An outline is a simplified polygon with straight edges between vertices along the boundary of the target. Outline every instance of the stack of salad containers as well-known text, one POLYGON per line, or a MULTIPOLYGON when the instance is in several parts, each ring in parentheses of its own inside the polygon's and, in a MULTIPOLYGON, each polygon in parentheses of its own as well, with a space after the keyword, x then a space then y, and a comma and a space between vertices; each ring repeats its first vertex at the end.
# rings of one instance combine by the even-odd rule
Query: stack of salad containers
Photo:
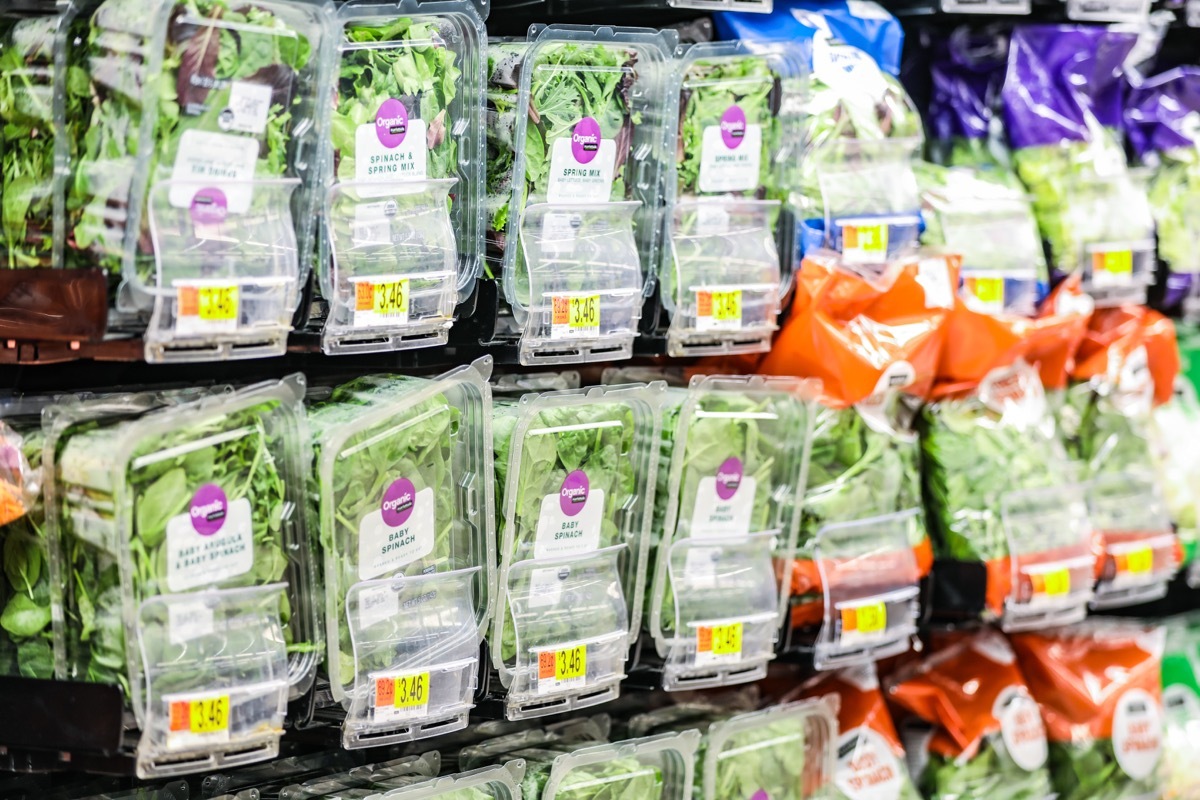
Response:
POLYGON ((675 158, 669 159, 665 184, 666 234, 659 273, 661 300, 671 316, 667 350, 672 356, 767 351, 774 332, 785 282, 780 255, 793 239, 781 204, 799 152, 799 110, 803 70, 790 47, 779 44, 753 50, 741 41, 695 44, 675 56, 666 104, 674 111, 668 123, 676 138, 675 158))
POLYGON ((628 655, 638 628, 646 573, 646 556, 659 463, 660 403, 664 383, 525 394, 518 402, 497 400, 494 427, 498 508, 502 509, 498 577, 490 642, 492 659, 506 692, 505 711, 510 719, 557 713, 617 698, 628 655))
POLYGON ((326 353, 369 352, 446 344, 456 304, 470 295, 483 266, 484 119, 483 110, 487 4, 359 1, 344 4, 338 12, 339 29, 337 103, 322 159, 333 177, 325 201, 320 283, 329 306, 322 342, 326 353))
POLYGON ((136 762, 140 776, 184 773, 221 764, 259 760, 277 753, 287 699, 308 689, 314 679, 322 642, 314 599, 315 557, 304 514, 304 458, 309 445, 302 412, 303 377, 294 377, 237 391, 133 396, 59 404, 45 411, 45 506, 49 533, 52 602, 63 614, 54 620, 57 678, 120 684, 141 730, 136 762))
POLYGON ((343 742, 346 747, 365 747, 445 733, 465 727, 477 685, 481 638, 488 622, 495 561, 491 425, 490 358, 434 379, 365 377, 335 389, 331 398, 309 410, 315 446, 315 527, 320 530, 325 561, 326 670, 334 700, 346 708, 343 742))
POLYGON ((813 382, 793 378, 695 377, 688 390, 672 390, 664 406, 663 439, 659 479, 667 478, 666 501, 658 506, 665 516, 655 521, 656 539, 653 580, 648 609, 648 629, 658 656, 663 660, 663 687, 672 690, 733 684, 760 679, 774 655, 790 583, 788 575, 800 519, 798 494, 804 482, 817 389, 813 382))
POLYGON ((521 364, 548 364, 629 358, 636 335, 650 275, 657 263, 661 242, 660 207, 665 155, 671 142, 666 128, 664 74, 678 38, 671 33, 638 28, 551 25, 532 28, 527 46, 503 45, 490 55, 489 118, 489 166, 502 165, 505 171, 489 175, 489 186, 509 199, 489 202, 490 226, 489 249, 502 251, 500 281, 520 334, 519 349, 521 364), (510 84, 519 73, 519 89, 513 103, 510 84), (510 172, 508 151, 515 151, 510 172))
POLYGON ((321 168, 319 143, 327 136, 321 99, 329 94, 327 49, 332 45, 332 4, 322 1, 258 0, 248 7, 217 0, 196 5, 172 0, 91 2, 75 19, 65 57, 72 66, 66 82, 69 96, 82 95, 80 114, 90 125, 74 156, 66 202, 67 264, 99 265, 122 284, 115 300, 120 317, 135 327, 144 323, 147 361, 188 361, 281 354, 310 268, 316 214, 315 187, 321 168))

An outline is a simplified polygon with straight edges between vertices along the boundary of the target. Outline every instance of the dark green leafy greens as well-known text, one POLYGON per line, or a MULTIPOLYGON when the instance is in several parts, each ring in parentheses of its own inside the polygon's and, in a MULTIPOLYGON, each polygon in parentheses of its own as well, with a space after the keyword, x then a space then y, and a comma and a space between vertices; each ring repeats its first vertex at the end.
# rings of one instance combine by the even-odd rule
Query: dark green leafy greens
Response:
POLYGON ((932 752, 921 781, 921 789, 925 796, 934 800, 1041 800, 1053 796, 1051 781, 1046 768, 1028 771, 1019 767, 1004 751, 1004 746, 997 734, 986 738, 981 742, 977 753, 968 758, 953 759, 932 752))
POLYGON ((1161 789, 1156 770, 1148 779, 1133 780, 1120 769, 1111 740, 1092 740, 1085 743, 1069 743, 1050 741, 1049 746, 1049 764, 1054 788, 1058 790, 1058 800, 1139 800, 1146 797, 1157 797, 1161 789))
POLYGON ((515 752, 514 756, 527 759, 526 775, 522 783, 522 797, 534 800, 657 800, 665 795, 662 771, 658 766, 645 763, 634 757, 616 757, 611 760, 577 767, 563 776, 553 796, 545 795, 545 788, 550 777, 554 758, 560 754, 552 750, 528 750, 515 752))
POLYGON ((1147 427, 1149 419, 1140 415, 1117 394, 1097 392, 1090 384, 1079 384, 1055 395, 1056 414, 1069 457, 1079 465, 1085 476, 1114 475, 1130 470, 1149 472, 1154 468, 1147 427))

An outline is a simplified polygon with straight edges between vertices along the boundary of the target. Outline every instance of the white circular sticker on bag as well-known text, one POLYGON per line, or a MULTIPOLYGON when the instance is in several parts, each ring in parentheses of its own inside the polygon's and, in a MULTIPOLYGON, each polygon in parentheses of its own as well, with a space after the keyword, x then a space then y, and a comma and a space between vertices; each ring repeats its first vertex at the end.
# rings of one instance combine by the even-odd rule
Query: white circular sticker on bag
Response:
POLYGON ((1143 689, 1131 689, 1123 694, 1119 700, 1114 714, 1112 740, 1117 762, 1122 771, 1135 780, 1145 779, 1153 773, 1161 757, 1163 738, 1163 717, 1157 701, 1143 689))
POLYGON ((875 731, 866 727, 859 727, 843 734, 838 741, 838 760, 835 778, 836 787, 851 800, 898 800, 903 784, 903 772, 889 744, 875 731))
POLYGON ((1023 688, 1013 686, 1003 691, 997 699, 993 713, 1000 724, 1001 735, 1007 752, 1017 766, 1026 771, 1031 771, 1044 767, 1048 756, 1048 744, 1046 730, 1037 704, 1023 688))

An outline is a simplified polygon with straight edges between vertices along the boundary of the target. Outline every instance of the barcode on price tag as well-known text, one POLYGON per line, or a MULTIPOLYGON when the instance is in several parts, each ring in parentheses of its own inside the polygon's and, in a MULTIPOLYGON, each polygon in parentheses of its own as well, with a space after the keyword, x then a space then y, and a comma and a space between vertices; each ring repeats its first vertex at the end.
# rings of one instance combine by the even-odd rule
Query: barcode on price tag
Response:
POLYGON ((697 665, 736 662, 742 657, 744 625, 741 621, 707 626, 703 625, 697 627, 697 644, 695 661, 697 665))
POLYGON ((601 306, 599 293, 589 295, 551 295, 551 339, 576 338, 592 338, 600 336, 600 322, 601 306))
POLYGON ((199 696, 183 697, 169 701, 169 722, 167 742, 169 748, 204 743, 228 742, 229 738, 230 708, 230 699, 228 694, 213 694, 199 696))
POLYGON ((387 325, 406 326, 409 321, 410 299, 410 278, 370 281, 363 280, 355 282, 355 302, 354 323, 355 327, 373 327, 387 325))
POLYGON ((537 690, 539 695, 583 688, 586 684, 587 660, 587 645, 582 645, 538 652, 537 690))
POLYGON ((711 290, 697 290, 697 331, 720 330, 739 330, 743 323, 742 301, 743 293, 741 289, 711 290))
POLYGON ((240 309, 240 290, 237 284, 177 284, 177 311, 175 330, 178 335, 188 336, 237 332, 240 309))
POLYGON ((885 223, 880 224, 846 225, 842 228, 843 256, 847 263, 858 264, 879 263, 886 260, 888 248, 889 226, 885 223))
POLYGON ((375 690, 374 719, 379 722, 422 717, 426 715, 428 711, 430 684, 430 673, 425 671, 415 673, 380 675, 375 677, 375 690))
POLYGON ((880 600, 840 609, 841 635, 840 639, 843 644, 851 644, 881 638, 887 628, 887 605, 880 600))
POLYGON ((1063 567, 1041 572, 1030 573, 1030 577, 1034 595, 1053 597, 1061 597, 1070 594, 1071 588, 1071 576, 1069 568, 1063 567))

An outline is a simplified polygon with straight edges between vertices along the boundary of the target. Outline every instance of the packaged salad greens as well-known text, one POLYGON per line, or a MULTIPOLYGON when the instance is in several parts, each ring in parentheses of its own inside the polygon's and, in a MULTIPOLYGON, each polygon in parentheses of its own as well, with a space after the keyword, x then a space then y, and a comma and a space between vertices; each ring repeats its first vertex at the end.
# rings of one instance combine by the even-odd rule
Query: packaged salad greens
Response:
POLYGON ((1008 53, 1008 69, 1002 92, 1005 126, 1011 141, 1018 176, 1031 193, 1042 236, 1048 241, 1053 269, 1083 274, 1085 288, 1103 305, 1141 301, 1155 271, 1154 220, 1147 197, 1144 176, 1128 170, 1118 131, 1122 123, 1123 63, 1138 41, 1136 33, 1098 26, 1022 25, 1014 29, 1008 53))
POLYGON ((1090 621, 1078 626, 1012 636, 1011 642, 1032 697, 1039 703, 1049 740, 1049 766, 1053 788, 1060 800, 1133 800, 1146 797, 1159 797, 1163 789, 1162 774, 1163 723, 1161 678, 1164 638, 1162 629, 1111 621, 1090 621))
POLYGON ((1189 581, 1194 583, 1191 577, 1197 570, 1195 558, 1200 530, 1200 453, 1184 444, 1200 438, 1200 406, 1194 386, 1181 375, 1175 378, 1175 391, 1170 401, 1153 410, 1149 430, 1157 478, 1170 518, 1183 551, 1183 564, 1190 567, 1189 581))
POLYGON ((440 755, 436 751, 379 762, 362 764, 358 763, 343 769, 344 763, 339 760, 312 775, 312 770, 320 761, 309 762, 303 759, 284 759, 288 763, 274 774, 267 770, 258 778, 253 778, 253 768, 246 770, 246 775, 238 774, 225 789, 240 788, 239 797, 253 793, 257 797, 277 797, 281 800, 315 800, 319 798, 347 798, 377 795, 393 787, 395 783, 425 781, 437 776, 441 767, 440 755))
POLYGON ((431 379, 376 376, 358 378, 335 389, 330 399, 309 409, 309 423, 314 440, 315 508, 324 554, 326 666, 334 699, 348 711, 342 738, 345 747, 364 747, 426 737, 463 728, 472 705, 479 666, 479 646, 488 621, 495 560, 491 425, 490 358, 431 379))
POLYGON ((318 143, 327 134, 319 105, 332 91, 326 74, 332 40, 332 5, 324 0, 230 2, 225 0, 92 0, 77 18, 66 57, 81 64, 67 91, 84 95, 82 114, 89 126, 73 165, 67 201, 67 261, 99 266, 124 280, 117 311, 151 315, 146 333, 146 357, 150 361, 253 357, 280 354, 310 266, 317 205, 315 189, 321 168, 318 143))
POLYGON ((1005 182, 1015 182, 1000 115, 999 98, 1004 79, 1008 50, 1008 33, 1001 25, 960 25, 948 33, 921 32, 921 44, 933 49, 929 71, 933 90, 929 100, 930 144, 931 158, 937 163, 952 167, 968 167, 981 170, 990 178, 1005 182))
POLYGON ((334 180, 327 195, 322 238, 321 288, 331 305, 322 336, 325 352, 368 352, 445 344, 457 302, 469 296, 482 269, 484 164, 484 97, 487 2, 438 3, 357 0, 343 5, 338 13, 338 103, 333 112, 325 159, 334 180))
POLYGON ((286 701, 311 686, 322 645, 314 598, 314 555, 305 520, 303 468, 309 445, 301 405, 303 377, 195 398, 135 397, 60 404, 44 414, 45 503, 51 550, 52 603, 62 607, 63 617, 53 624, 58 649, 57 678, 120 684, 142 732, 136 759, 139 776, 170 775, 273 757, 277 753, 286 701))
POLYGON ((509 719, 539 716, 593 705, 616 698, 640 615, 659 455, 661 383, 527 394, 517 402, 496 399, 493 426, 498 505, 502 510, 498 577, 490 642, 492 659, 506 692, 506 713, 509 719))
MULTIPOLYGON (((503 242, 490 241, 503 247, 502 288, 521 332, 520 355, 522 364, 578 362, 630 357, 649 274, 657 264, 660 241, 659 208, 665 160, 670 141, 666 128, 664 72, 677 40, 674 33, 636 28, 553 25, 531 29, 528 49, 520 55, 520 80, 511 139, 505 129, 493 135, 494 144, 515 146, 508 210, 492 211, 493 225, 501 215, 506 223, 503 242)), ((493 83, 500 82, 499 70, 511 77, 514 64, 506 54, 503 68, 494 62, 493 83)), ((510 118, 497 106, 494 116, 489 109, 489 124, 505 126, 510 118)))
POLYGON ((838 737, 835 744, 836 765, 829 781, 832 785, 831 796, 837 800, 875 800, 879 798, 892 798, 896 800, 919 800, 920 795, 913 785, 905 766, 906 755, 884 700, 874 663, 839 670, 819 673, 787 696, 789 700, 795 697, 828 698, 836 709, 838 737))
POLYGON ((907 716, 915 718, 932 727, 925 745, 929 753, 922 775, 916 777, 925 797, 935 800, 1042 800, 1053 795, 1046 729, 1039 709, 1022 676, 1012 649, 1001 633, 985 628, 974 633, 950 635, 935 641, 935 649, 921 661, 900 667, 888 682, 888 700, 907 716))
MULTIPOLYGON (((507 241, 506 237, 513 185, 517 148, 514 137, 517 125, 517 110, 523 60, 529 49, 529 43, 523 39, 491 37, 488 42, 485 118, 486 137, 485 259, 484 274, 489 279, 498 280, 502 278, 507 241)), ((538 126, 526 126, 525 147, 543 147, 538 126)))
MULTIPOLYGON (((394 782, 400 785, 382 793, 374 793, 374 797, 389 800, 510 800, 522 800, 521 787, 525 774, 525 763, 518 759, 501 765, 490 766, 468 772, 427 779, 407 776, 394 782)), ((345 797, 339 793, 338 798, 345 797)))
POLYGON ((1090 317, 1088 333, 1076 354, 1071 376, 1077 382, 1063 394, 1057 413, 1069 454, 1086 480, 1091 525, 1104 554, 1093 604, 1099 607, 1126 605, 1162 597, 1183 556, 1182 549, 1174 532, 1153 456, 1149 431, 1153 406, 1169 400, 1180 362, 1171 321, 1143 307, 1125 306, 1097 311, 1090 317))
MULTIPOLYGON (((1019 357, 1012 365, 996 367, 974 387, 967 386, 924 407, 921 418, 922 474, 928 519, 938 558, 981 565, 985 568, 984 617, 999 619, 1004 630, 1024 630, 1083 620, 1091 597, 1096 564, 1085 490, 1075 478, 1036 369, 1019 357)), ((971 595, 966 586, 950 596, 971 595)), ((973 572, 964 581, 979 580, 973 572)), ((961 614, 969 609, 944 609, 961 614)))
POLYGON ((663 459, 658 469, 669 474, 664 518, 656 521, 655 563, 648 621, 657 654, 664 660, 663 687, 672 690, 742 683, 763 677, 774 652, 789 587, 785 567, 790 563, 800 518, 795 500, 803 484, 817 388, 813 382, 790 378, 696 376, 686 392, 674 389, 664 404, 663 459))
POLYGON ((780 44, 754 48, 742 42, 693 44, 674 58, 667 94, 668 126, 675 129, 675 155, 666 162, 666 236, 659 273, 662 303, 671 316, 667 350, 674 355, 767 351, 777 320, 785 279, 780 245, 787 246, 795 233, 780 228, 795 222, 781 211, 793 159, 799 158, 799 108, 804 72, 791 47, 780 44))
POLYGON ((690 800, 693 795, 694 760, 700 736, 696 730, 675 734, 666 734, 609 744, 555 748, 533 748, 518 750, 510 755, 526 760, 526 773, 521 788, 524 800, 605 800, 609 798, 636 798, 648 800, 690 800))
POLYGON ((1164 800, 1183 800, 1200 794, 1200 627, 1195 613, 1171 619, 1167 626, 1165 652, 1162 665, 1163 699, 1165 729, 1163 750, 1164 800))

